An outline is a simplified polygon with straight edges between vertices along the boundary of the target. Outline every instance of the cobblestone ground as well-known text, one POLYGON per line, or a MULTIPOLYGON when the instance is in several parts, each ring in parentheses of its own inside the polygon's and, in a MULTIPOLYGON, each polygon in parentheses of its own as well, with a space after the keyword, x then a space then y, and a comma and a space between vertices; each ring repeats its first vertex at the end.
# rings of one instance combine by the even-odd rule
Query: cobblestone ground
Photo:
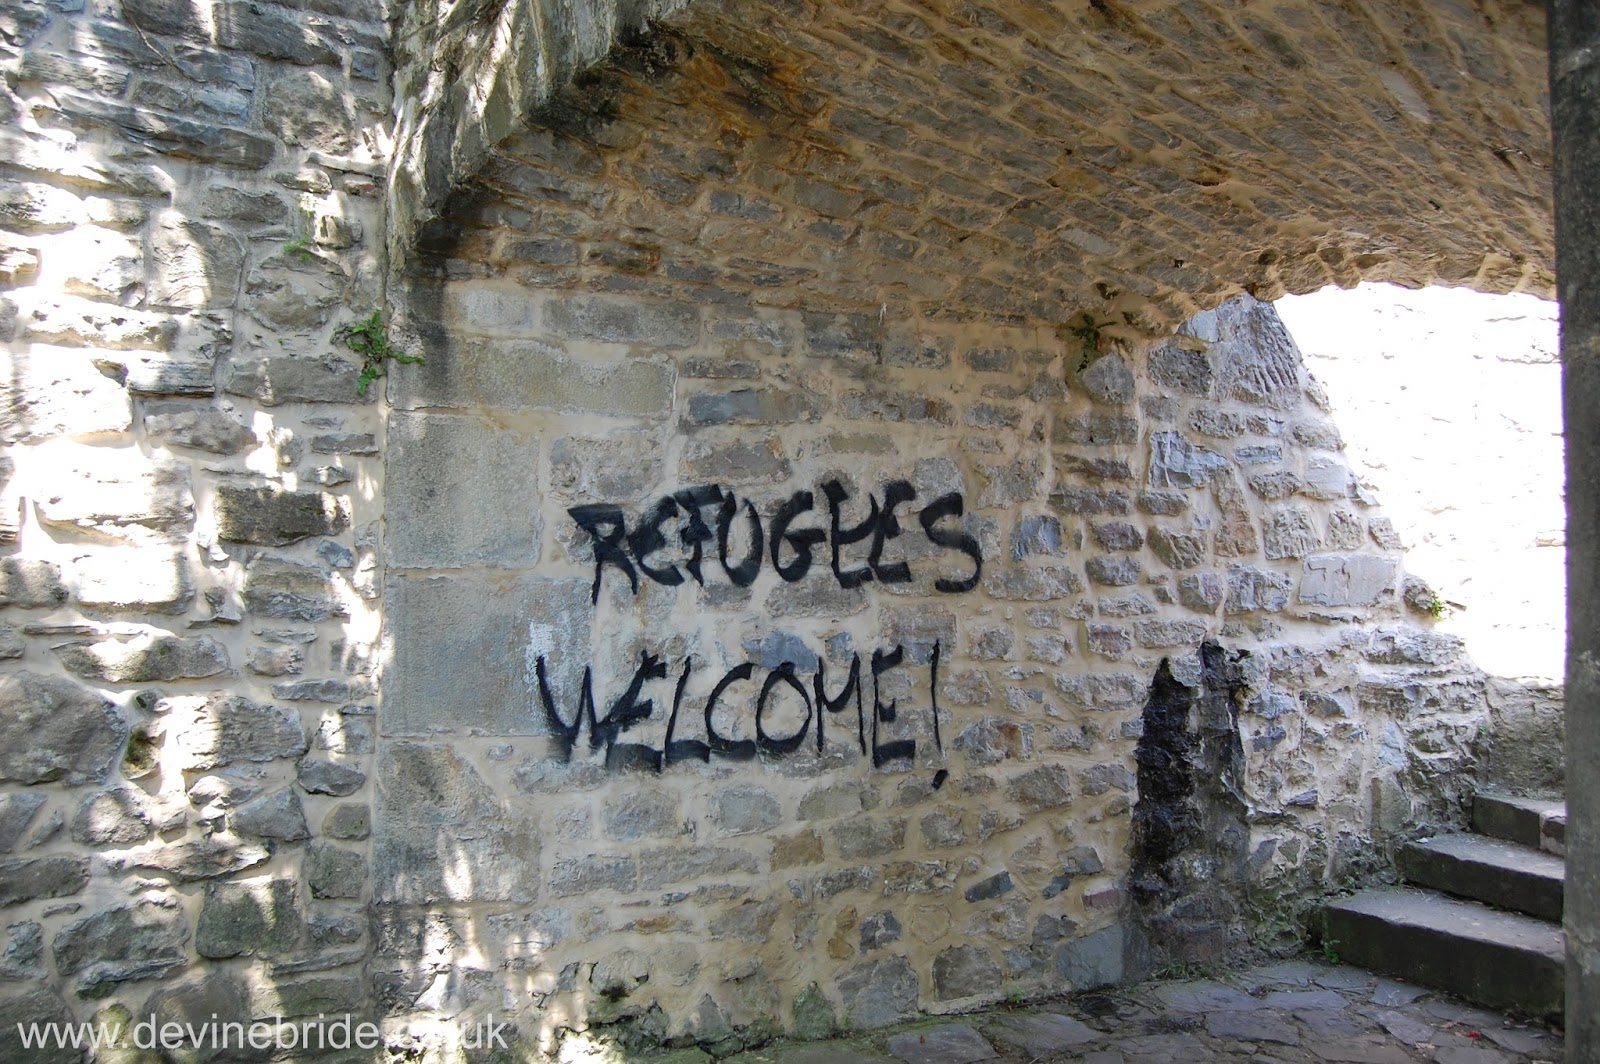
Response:
POLYGON ((1248 1061, 1252 1064, 1347 1062, 1354 1064, 1502 1064, 1562 1061, 1560 1031, 1480 1009, 1354 968, 1307 960, 1293 960, 1204 978, 1153 982, 1120 991, 1079 995, 1025 1008, 1000 1009, 897 1028, 849 1041, 777 1044, 729 1059, 729 1064, 962 1064, 990 1060, 1007 1064, 1078 1061, 1088 1064, 1187 1064, 1198 1061, 1248 1061))

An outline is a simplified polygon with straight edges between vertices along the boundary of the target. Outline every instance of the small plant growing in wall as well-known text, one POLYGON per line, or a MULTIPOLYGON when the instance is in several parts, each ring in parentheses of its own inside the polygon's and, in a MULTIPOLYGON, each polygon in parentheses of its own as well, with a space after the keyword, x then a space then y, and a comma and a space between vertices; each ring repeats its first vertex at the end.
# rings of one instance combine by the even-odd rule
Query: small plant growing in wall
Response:
POLYGON ((1402 596, 1407 606, 1419 614, 1425 615, 1436 621, 1442 619, 1455 610, 1464 608, 1459 604, 1446 599, 1424 581, 1414 577, 1407 577, 1403 584, 1402 596))
POLYGON ((411 354, 392 348, 388 335, 387 326, 382 317, 382 311, 379 307, 363 320, 340 327, 335 335, 352 351, 361 357, 361 366, 357 384, 358 394, 365 395, 372 381, 387 374, 388 363, 420 364, 425 362, 424 356, 411 354))
POLYGON ((311 207, 302 199, 297 211, 295 235, 285 243, 283 249, 286 254, 299 256, 303 262, 312 259, 312 245, 314 221, 314 214, 311 207))
POLYGON ((1115 321, 1097 322, 1090 312, 1086 311, 1070 321, 1064 328, 1064 333, 1076 342, 1080 355, 1077 370, 1082 373, 1115 341, 1101 331, 1115 321))

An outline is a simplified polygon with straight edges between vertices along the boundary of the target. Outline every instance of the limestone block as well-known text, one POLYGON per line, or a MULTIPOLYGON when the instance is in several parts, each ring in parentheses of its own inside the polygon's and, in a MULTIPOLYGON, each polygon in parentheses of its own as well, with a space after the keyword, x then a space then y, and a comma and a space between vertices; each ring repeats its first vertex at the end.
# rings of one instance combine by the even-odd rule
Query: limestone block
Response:
POLYGON ((304 935, 304 919, 300 909, 294 880, 273 879, 258 883, 231 883, 215 882, 208 884, 195 931, 195 949, 200 956, 211 959, 245 956, 282 954, 294 950, 304 935))
POLYGON ((1270 501, 1276 501, 1288 498, 1303 489, 1304 483, 1298 475, 1288 470, 1277 470, 1269 472, 1254 474, 1247 478, 1247 482, 1252 491, 1261 498, 1270 501))
POLYGON ((1398 570, 1393 560, 1380 556, 1355 554, 1351 555, 1322 555, 1305 558, 1298 599, 1303 603, 1330 606, 1372 606, 1394 590, 1398 570))
POLYGON ((1134 374, 1119 354, 1107 353, 1096 358, 1078 376, 1079 382, 1085 392, 1097 403, 1116 405, 1132 402, 1135 386, 1134 374))
POLYGON ((62 582, 60 567, 47 561, 17 557, 0 558, 0 606, 32 608, 57 606, 65 601, 67 592, 62 582))
POLYGON ((711 797, 711 820, 719 832, 731 835, 756 834, 766 832, 782 821, 782 811, 778 800, 769 790, 753 787, 742 787, 718 792, 711 797))
POLYGON ((0 441, 9 444, 35 439, 64 438, 126 432, 132 428, 129 394, 117 381, 103 374, 89 358, 62 358, 54 353, 19 351, 10 355, 10 372, 0 376, 0 441))
MULTIPOLYGON (((355 363, 338 355, 324 353, 312 356, 273 356, 236 360, 231 364, 224 386, 227 393, 253 399, 269 407, 287 403, 357 403, 364 400, 357 390, 360 367, 355 363)), ((375 390, 368 389, 367 400, 375 399, 375 390)))
POLYGON ((468 333, 504 333, 512 335, 525 335, 535 326, 539 305, 526 290, 513 287, 502 289, 479 284, 458 283, 446 286, 442 298, 442 312, 445 322, 468 333))
POLYGON ((243 601, 252 613, 265 617, 319 622, 330 617, 347 615, 347 607, 340 601, 326 572, 318 566, 307 565, 280 558, 263 557, 256 560, 245 573, 243 601))
POLYGON ((73 1023, 76 1018, 66 1004, 54 991, 42 986, 34 986, 18 994, 0 997, 0 1056, 14 1060, 26 1060, 40 1064, 79 1064, 83 1058, 83 1051, 68 1044, 58 1047, 54 1043, 41 1048, 31 1043, 24 1047, 21 1033, 32 1025, 60 1024, 64 1027, 73 1023))
POLYGON ((1116 924, 1062 944, 1056 951, 1056 966, 1059 973, 1074 989, 1082 990, 1111 985, 1121 982, 1124 972, 1125 929, 1116 924))
POLYGON ((83 800, 72 822, 70 832, 74 841, 93 846, 123 846, 143 842, 154 833, 149 798, 135 787, 119 786, 89 795, 83 800))
POLYGON ((540 839, 532 818, 525 811, 508 809, 474 767, 449 747, 397 741, 380 749, 373 854, 373 898, 379 904, 435 904, 443 902, 533 902, 543 878, 539 866, 540 839))
POLYGON ((606 799, 602 809, 602 821, 607 837, 619 841, 633 841, 645 838, 669 838, 683 834, 684 820, 677 799, 669 794, 645 792, 625 793, 606 799))
POLYGON ((1115 587, 1132 585, 1138 582, 1142 569, 1138 559, 1117 555, 1092 557, 1085 562, 1087 576, 1090 581, 1096 584, 1115 587))
MULTIPOLYGON (((315 256, 286 252, 264 260, 252 270, 246 286, 249 314, 269 329, 284 331, 311 330, 326 324, 344 296, 349 281, 338 263, 315 256)), ((288 365, 301 368, 304 374, 314 373, 316 367, 334 364, 325 354, 317 358, 295 358, 288 365)), ((279 365, 279 376, 290 376, 288 368, 279 365)), ((236 394, 248 394, 230 386, 236 394)), ((268 359, 273 363, 281 363, 283 359, 268 359)))
POLYGON ((53 301, 36 303, 18 313, 18 329, 23 337, 38 344, 51 344, 64 347, 122 350, 169 351, 180 333, 177 321, 165 315, 143 311, 119 308, 108 304, 61 296, 53 301))
POLYGON ((848 860, 885 856, 894 853, 903 847, 907 823, 905 817, 877 818, 855 817, 849 821, 835 826, 830 833, 840 856, 848 860))
POLYGON ((1154 489, 1199 487, 1210 482, 1216 471, 1228 467, 1227 459, 1216 453, 1192 443, 1177 433, 1169 432, 1154 432, 1150 437, 1149 487, 1154 489))
POLYGON ((1095 540, 1106 551, 1132 551, 1137 550, 1144 545, 1144 536, 1136 526, 1129 522, 1113 521, 1091 525, 1091 530, 1095 540))
POLYGON ((113 705, 96 693, 73 682, 23 671, 0 676, 0 780, 33 783, 60 781, 72 787, 103 779, 119 754, 128 728, 113 705))
MULTIPOLYGON (((177 1024, 179 1029, 203 1030, 205 1024, 217 1024, 216 1030, 248 1028, 252 1020, 260 1015, 252 1011, 245 987, 237 978, 216 966, 212 966, 205 972, 183 982, 166 984, 155 990, 146 1001, 143 1014, 148 1016, 157 1031, 169 1024, 177 1024)), ((245 1054, 239 1054, 235 1059, 246 1060, 260 1057, 247 1050, 245 1054)))
POLYGON ((234 836, 220 833, 170 844, 157 841, 127 852, 106 858, 109 867, 120 869, 137 869, 163 873, 182 883, 224 877, 261 865, 270 859, 272 851, 266 847, 246 843, 234 836))
POLYGON ((166 976, 187 966, 186 948, 189 941, 189 924, 176 900, 146 900, 106 908, 68 924, 55 934, 51 947, 58 971, 64 976, 80 976, 82 990, 97 996, 111 984, 136 979, 166 976))
POLYGON ((385 680, 385 733, 413 736, 441 733, 503 735, 542 735, 549 732, 537 677, 537 661, 544 658, 552 699, 563 721, 571 721, 577 711, 582 675, 590 659, 589 632, 593 614, 587 577, 567 580, 477 573, 423 578, 391 572, 386 586, 387 618, 395 651, 385 680), (462 660, 475 663, 470 672, 459 669, 462 660))
POLYGON ((321 826, 322 834, 330 838, 345 840, 360 840, 369 837, 371 830, 371 816, 369 807, 363 803, 342 803, 330 809, 321 826))
POLYGON ((368 878, 368 866, 366 857, 358 852, 324 844, 314 844, 308 848, 305 861, 305 877, 313 898, 324 899, 357 899, 361 897, 368 878))
POLYGON ((1278 612, 1286 608, 1292 581, 1287 575, 1250 566, 1231 566, 1227 574, 1227 593, 1224 610, 1229 613, 1243 613, 1257 611, 1278 612))
POLYGON ((1197 647, 1207 634, 1206 624, 1196 621, 1174 619, 1170 620, 1153 620, 1137 622, 1134 626, 1135 637, 1141 647, 1151 648, 1197 647))
MULTIPOLYGON (((1209 397, 1215 380, 1215 372, 1204 341, 1197 343, 1180 329, 1180 338, 1161 345, 1151 352, 1148 365, 1151 379, 1163 388, 1198 397, 1209 397)), ((1196 429, 1208 435, 1227 437, 1240 435, 1242 431, 1220 432, 1207 431, 1196 424, 1196 429)))
POLYGON ((183 613, 193 601, 194 595, 188 560, 184 554, 158 549, 115 549, 77 556, 68 566, 74 597, 79 604, 89 608, 132 612, 183 613))
POLYGON ((270 676, 297 675, 304 670, 304 653, 300 648, 292 646, 256 646, 251 648, 245 667, 251 672, 259 675, 270 676))
POLYGON ((371 686, 366 680, 324 679, 288 681, 272 685, 273 697, 285 701, 312 701, 336 704, 347 703, 372 695, 371 686))
POLYGON ((1027 502, 1045 493, 1047 483, 1042 455, 1036 452, 1025 455, 1013 462, 1002 465, 980 464, 977 470, 985 483, 975 505, 980 508, 1000 506, 1007 507, 1027 502))
POLYGON ((336 535, 350 528, 349 504, 346 499, 326 493, 286 491, 270 486, 241 486, 223 484, 217 490, 215 513, 218 537, 224 541, 281 546, 314 536, 336 535))
POLYGON ((297 774, 298 784, 309 793, 343 797, 354 793, 366 783, 366 774, 353 766, 321 759, 308 759, 301 762, 297 774))
POLYGON ((298 713, 291 709, 253 701, 242 696, 218 694, 209 696, 180 696, 164 699, 158 705, 159 710, 170 715, 169 734, 184 757, 186 770, 199 771, 221 767, 238 762, 266 762, 281 758, 298 758, 306 752, 307 741, 298 713))
POLYGON ((38 811, 47 801, 43 794, 27 792, 0 795, 0 854, 13 852, 38 811))
POLYGON ((995 994, 999 991, 1003 977, 1000 966, 987 950, 975 945, 963 945, 944 950, 935 959, 933 969, 934 994, 940 1000, 995 994))
POLYGON ((194 503, 189 465, 148 459, 135 452, 118 450, 83 456, 51 478, 47 493, 37 500, 38 517, 47 524, 91 531, 117 539, 176 538, 186 534, 194 523, 194 503))
POLYGON ((89 864, 86 858, 54 855, 34 858, 13 858, 0 860, 0 906, 8 906, 35 899, 71 896, 84 888, 88 881, 89 864))
POLYGON ((107 684, 123 684, 168 681, 209 677, 228 671, 231 667, 225 646, 210 637, 183 638, 153 632, 133 636, 57 644, 52 649, 67 670, 81 677, 107 684))
POLYGON ((390 421, 386 484, 388 503, 386 544, 390 564, 404 568, 449 567, 487 564, 530 567, 539 561, 539 540, 542 524, 538 481, 539 441, 534 436, 475 418, 440 414, 395 414, 390 421))
POLYGON ((1040 811, 1069 804, 1073 798, 1069 771, 1062 765, 1044 765, 1012 778, 1007 789, 1010 800, 1031 811, 1040 811))
POLYGON ((1206 555, 1206 541, 1203 534, 1196 532, 1186 532, 1158 527, 1150 532, 1150 546, 1160 559, 1173 569, 1192 569, 1204 562, 1206 555))
POLYGON ((674 884, 696 881, 715 876, 724 876, 734 873, 755 873, 760 870, 755 856, 749 852, 720 847, 698 847, 682 845, 643 851, 639 857, 639 885, 641 889, 651 890, 674 884))
POLYGON ((780 424, 817 421, 824 408, 824 398, 808 391, 777 387, 740 388, 724 392, 689 395, 684 419, 685 424, 700 426, 735 424, 747 425, 780 424))
POLYGON ((425 407, 467 407, 480 405, 510 409, 550 409, 570 413, 601 413, 616 417, 664 416, 672 407, 673 373, 668 363, 642 359, 579 360, 547 345, 521 341, 503 340, 474 343, 472 359, 434 358, 423 364, 398 366, 391 372, 391 397, 397 409, 413 410, 425 407))
POLYGON ((245 248, 239 238, 212 224, 185 218, 176 211, 166 213, 151 239, 151 262, 150 279, 147 283, 147 299, 152 306, 193 309, 208 306, 231 307, 238 299, 245 248))
POLYGON ((838 988, 843 1000, 844 1010, 839 1022, 846 1029, 873 1030, 893 1025, 915 1013, 919 994, 919 983, 915 970, 904 956, 890 956, 852 969, 839 979, 838 988))
POLYGON ((253 448, 258 442, 253 430, 234 414, 210 407, 170 407, 149 409, 143 420, 146 433, 168 445, 184 446, 222 455, 236 454, 253 448))
MULTIPOLYGON (((645 498, 662 483, 662 456, 664 449, 652 436, 635 433, 617 433, 602 437, 560 437, 550 447, 551 487, 562 495, 594 502, 620 502, 645 498)), ((690 474, 690 480, 709 483, 727 482, 715 475, 720 466, 704 446, 697 451, 694 446, 702 441, 690 441, 686 448, 685 464, 695 463, 697 472, 690 474)))
POLYGON ((44 950, 43 929, 39 923, 30 920, 10 925, 5 950, 0 955, 0 978, 9 981, 26 981, 42 979, 45 973, 43 963, 44 950))
POLYGON ((1419 628, 1382 628, 1373 632, 1365 653, 1368 660, 1384 664, 1442 666, 1460 664, 1466 651, 1463 640, 1455 634, 1419 628))
POLYGON ((228 822, 232 830, 239 835, 289 842, 304 840, 310 836, 299 795, 290 787, 246 801, 229 815, 228 822))
POLYGON ((1316 457, 1307 461, 1302 491, 1304 495, 1321 500, 1341 500, 1350 498, 1352 493, 1353 477, 1349 468, 1341 459, 1329 457, 1316 457))
POLYGON ((556 861, 553 867, 550 886, 552 894, 558 897, 583 895, 595 890, 610 890, 629 892, 635 889, 638 879, 638 861, 632 857, 600 854, 556 861))
POLYGON ((247 0, 227 0, 215 6, 215 40, 218 45, 231 51, 252 53, 264 58, 281 60, 304 66, 327 65, 337 67, 340 61, 339 52, 317 31, 309 27, 289 11, 273 11, 251 7, 247 0))
POLYGON ((348 154, 360 129, 354 99, 346 87, 316 71, 292 71, 270 80, 261 94, 263 127, 286 143, 320 150, 338 155, 348 154))
POLYGON ((1288 558, 1302 558, 1323 546, 1322 539, 1311 512, 1303 507, 1291 507, 1274 512, 1264 523, 1263 554, 1269 560, 1288 558))
POLYGON ((62 283, 63 289, 72 294, 124 305, 140 302, 145 294, 146 266, 139 243, 122 234, 93 226, 82 226, 73 233, 70 245, 73 257, 62 283))
POLYGON ((253 987, 250 994, 251 1014, 255 1016, 314 1017, 342 1017, 348 1015, 360 1016, 368 1005, 368 984, 362 977, 350 975, 321 975, 294 979, 282 979, 253 987))
POLYGON ((1178 602, 1197 613, 1215 613, 1226 592, 1221 576, 1215 573, 1199 573, 1178 580, 1178 602))
POLYGON ((200 213, 206 217, 260 224, 277 224, 287 222, 290 214, 289 206, 279 194, 269 191, 252 191, 225 185, 215 185, 205 190, 201 198, 200 213))
POLYGON ((1270 304, 1242 296, 1217 309, 1217 339, 1209 349, 1217 370, 1217 393, 1245 403, 1257 404, 1276 409, 1287 409, 1299 401, 1301 354, 1270 304))
POLYGON ((1259 545, 1255 516, 1251 505, 1232 470, 1225 469, 1219 471, 1212 481, 1212 492, 1221 516, 1213 540, 1214 551, 1220 557, 1246 557, 1255 553, 1259 545))
POLYGON ((699 315, 695 305, 684 303, 661 303, 620 299, 603 296, 570 296, 546 302, 543 317, 545 325, 558 334, 578 339, 627 344, 637 343, 659 348, 689 346, 699 339, 699 315))

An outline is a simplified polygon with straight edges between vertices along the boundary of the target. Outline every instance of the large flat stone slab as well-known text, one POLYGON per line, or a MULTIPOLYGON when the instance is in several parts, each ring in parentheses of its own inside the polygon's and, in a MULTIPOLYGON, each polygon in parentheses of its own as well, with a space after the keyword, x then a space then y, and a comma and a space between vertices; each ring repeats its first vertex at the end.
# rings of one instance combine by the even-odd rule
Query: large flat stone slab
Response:
POLYGON ((1398 855, 1398 866, 1407 882, 1559 923, 1563 913, 1564 860, 1551 854, 1508 841, 1469 834, 1454 834, 1406 844, 1398 855))
POLYGON ((997 1057, 997 1051, 974 1029, 968 1025, 952 1024, 907 1033, 890 1038, 887 1048, 892 1055, 910 1064, 968 1064, 997 1057))
POLYGON ((1031 1057, 1039 1057, 1065 1052, 1075 1047, 1101 1040, 1106 1036, 1072 1017, 1052 1013, 1031 1016, 1015 1015, 1004 1016, 983 1028, 992 1039, 1023 1050, 1031 1057))
POLYGON ((1431 986, 1486 1006, 1538 1016, 1559 1016, 1564 1008, 1565 952, 1561 928, 1524 915, 1493 910, 1478 904, 1411 889, 1371 890, 1330 904, 1324 912, 1325 934, 1345 960, 1380 972, 1431 986))
POLYGON ((1564 834, 1566 811, 1565 802, 1477 792, 1474 797, 1472 819, 1474 830, 1484 835, 1559 854, 1564 852, 1564 834))

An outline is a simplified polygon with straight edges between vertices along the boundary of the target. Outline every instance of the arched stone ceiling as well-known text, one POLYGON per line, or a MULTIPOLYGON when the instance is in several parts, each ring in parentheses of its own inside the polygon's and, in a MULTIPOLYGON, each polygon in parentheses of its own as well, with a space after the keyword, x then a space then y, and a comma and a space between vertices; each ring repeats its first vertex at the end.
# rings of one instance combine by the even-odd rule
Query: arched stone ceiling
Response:
POLYGON ((698 0, 578 79, 494 150, 422 242, 462 271, 519 271, 530 284, 666 290, 715 300, 721 279, 759 276, 765 303, 817 310, 1057 322, 1088 312, 1094 325, 1154 335, 1243 289, 1263 298, 1370 279, 1552 294, 1553 259, 1543 11, 1524 0, 1052 0, 991 0, 828 3, 698 0), (551 240, 547 264, 529 266, 534 238, 551 240))

